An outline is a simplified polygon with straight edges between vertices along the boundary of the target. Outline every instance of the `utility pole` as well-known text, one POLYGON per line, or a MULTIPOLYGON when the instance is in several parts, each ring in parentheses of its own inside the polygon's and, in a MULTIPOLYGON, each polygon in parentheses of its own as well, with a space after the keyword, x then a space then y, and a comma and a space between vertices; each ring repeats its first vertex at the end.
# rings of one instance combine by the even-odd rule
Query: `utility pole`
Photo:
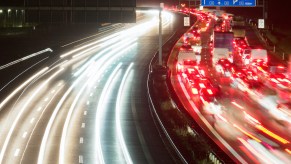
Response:
POLYGON ((162 11, 164 7, 164 3, 160 3, 159 14, 159 62, 158 60, 159 65, 160 65, 164 64, 162 62, 162 11))

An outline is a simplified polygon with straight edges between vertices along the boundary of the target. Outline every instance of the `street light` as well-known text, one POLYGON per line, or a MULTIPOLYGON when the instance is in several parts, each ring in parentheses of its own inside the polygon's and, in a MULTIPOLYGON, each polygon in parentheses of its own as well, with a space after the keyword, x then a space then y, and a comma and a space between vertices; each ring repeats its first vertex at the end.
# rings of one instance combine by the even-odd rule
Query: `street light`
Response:
POLYGON ((0 14, 4 13, 3 12, 2 8, 1 10, 0 8, 0 14))

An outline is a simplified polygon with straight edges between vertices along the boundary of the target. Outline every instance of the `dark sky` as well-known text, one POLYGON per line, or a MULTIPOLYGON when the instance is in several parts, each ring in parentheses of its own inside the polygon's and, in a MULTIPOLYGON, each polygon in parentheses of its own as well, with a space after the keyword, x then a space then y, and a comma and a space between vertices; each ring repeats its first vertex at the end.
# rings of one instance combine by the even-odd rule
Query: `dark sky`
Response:
MULTIPOLYGON (((265 0, 267 15, 267 21, 269 24, 273 24, 286 28, 290 28, 291 30, 291 0, 265 0)), ((261 7, 229 7, 231 8, 226 8, 224 9, 228 11, 235 14, 242 15, 247 17, 262 18, 263 14, 263 11, 261 7)), ((173 5, 174 4, 178 4, 179 0, 137 0, 137 5, 140 6, 158 6, 160 2, 164 2, 165 4, 169 4, 173 5)), ((189 1, 185 1, 181 0, 181 2, 187 3, 189 1)))
MULTIPOLYGON (((267 17, 268 19, 268 23, 273 24, 275 24, 279 26, 283 26, 291 29, 291 0, 265 0, 267 5, 266 10, 268 13, 267 17)), ((245 15, 249 17, 254 17, 258 18, 262 17, 262 8, 254 7, 249 7, 241 8, 236 7, 232 8, 228 8, 225 10, 229 10, 230 13, 245 15)), ((178 4, 179 0, 141 0, 136 0, 137 4, 137 6, 159 6, 160 1, 166 3, 164 4, 176 5, 178 4)), ((11 4, 16 4, 21 5, 23 4, 23 0, 0 0, 0 6, 8 3, 11 4)), ((181 0, 180 1, 186 3, 187 5, 188 1, 181 0)), ((106 1, 108 0, 103 0, 106 1)))

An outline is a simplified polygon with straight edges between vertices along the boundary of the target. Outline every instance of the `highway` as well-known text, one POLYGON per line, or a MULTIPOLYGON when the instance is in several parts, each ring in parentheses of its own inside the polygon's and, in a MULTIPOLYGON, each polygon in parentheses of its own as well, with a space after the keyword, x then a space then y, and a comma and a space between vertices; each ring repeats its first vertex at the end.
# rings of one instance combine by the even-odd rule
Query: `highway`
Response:
MULTIPOLYGON (((222 76, 217 73, 212 65, 211 47, 209 45, 210 36, 213 30, 213 19, 206 31, 201 31, 201 40, 202 44, 201 61, 199 68, 205 71, 205 77, 209 78, 215 86, 219 86, 220 90, 219 94, 216 98, 218 104, 220 108, 210 107, 200 101, 201 95, 197 98, 187 86, 184 78, 176 69, 176 57, 183 41, 182 37, 175 47, 168 63, 171 70, 171 82, 178 97, 186 110, 191 116, 215 143, 223 150, 237 163, 290 163, 291 159, 290 152, 290 144, 291 136, 289 132, 290 126, 290 115, 284 114, 276 110, 277 93, 266 84, 262 84, 255 88, 242 87, 230 85, 230 79, 222 76)), ((261 42, 252 29, 248 28, 248 35, 253 35, 249 39, 253 44, 261 42)), ((202 22, 206 20, 201 19, 198 21, 202 22)))
MULTIPOLYGON (((101 35, 67 44, 67 51, 50 58, 48 54, 33 60, 21 62, 2 70, 8 72, 14 69, 27 70, 18 76, 13 74, 15 82, 9 80, 4 84, 0 106, 0 163, 6 164, 17 163, 43 163, 157 163, 175 163, 175 156, 169 153, 168 149, 163 143, 150 112, 146 93, 146 82, 148 70, 148 64, 158 48, 158 26, 157 12, 146 12, 140 14, 137 24, 127 24, 123 27, 112 30, 101 35), (28 63, 36 66, 28 70, 28 63)), ((162 39, 166 40, 180 26, 172 26, 175 22, 172 15, 165 13, 163 19, 164 34, 162 39)))

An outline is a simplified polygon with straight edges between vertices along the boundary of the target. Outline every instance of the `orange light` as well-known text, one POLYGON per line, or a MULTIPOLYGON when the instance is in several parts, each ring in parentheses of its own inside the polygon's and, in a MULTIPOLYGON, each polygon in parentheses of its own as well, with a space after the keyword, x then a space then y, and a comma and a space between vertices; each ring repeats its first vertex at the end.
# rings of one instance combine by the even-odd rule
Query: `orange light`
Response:
POLYGON ((256 128, 260 130, 265 133, 271 137, 284 144, 291 143, 289 141, 281 137, 276 134, 275 134, 267 129, 261 125, 256 125, 256 128))
POLYGON ((285 151, 289 154, 291 155, 291 151, 290 150, 286 148, 285 151))
POLYGON ((248 136, 253 139, 257 141, 258 142, 262 142, 262 141, 251 134, 241 128, 235 124, 233 124, 233 126, 248 136))

